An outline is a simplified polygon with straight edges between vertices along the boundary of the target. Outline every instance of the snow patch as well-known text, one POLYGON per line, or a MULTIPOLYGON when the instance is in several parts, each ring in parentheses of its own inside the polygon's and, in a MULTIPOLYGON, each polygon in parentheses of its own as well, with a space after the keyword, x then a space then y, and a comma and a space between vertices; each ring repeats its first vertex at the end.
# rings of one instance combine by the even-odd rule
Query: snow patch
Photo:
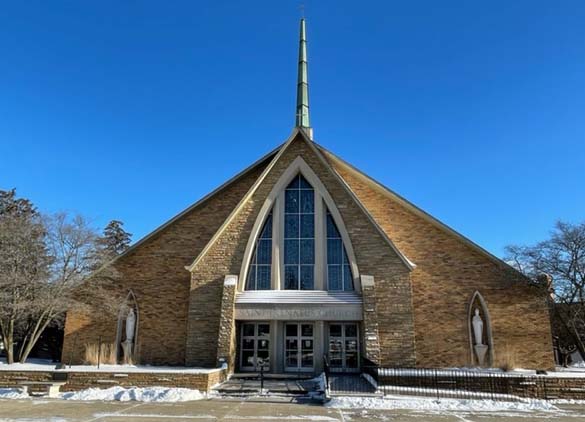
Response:
POLYGON ((0 388, 0 399, 29 399, 30 397, 27 393, 23 392, 23 390, 19 388, 0 388))
POLYGON ((385 398, 361 397, 335 397, 325 405, 332 408, 351 409, 402 409, 428 411, 459 411, 482 412, 519 411, 527 412, 530 411, 555 411, 559 409, 549 402, 541 400, 528 400, 517 402, 509 402, 486 400, 450 399, 438 399, 390 396, 385 398))
POLYGON ((169 373, 192 374, 209 374, 227 368, 227 366, 219 368, 174 367, 168 366, 130 365, 119 365, 101 364, 99 370, 96 366, 88 365, 74 365, 63 369, 55 370, 56 364, 48 360, 36 359, 32 359, 25 363, 19 363, 7 364, 5 359, 0 359, 0 371, 46 371, 69 372, 103 372, 107 373, 111 372, 122 373, 169 373))
POLYGON ((583 405, 585 404, 585 400, 571 399, 555 399, 553 400, 549 400, 549 403, 556 404, 572 404, 583 405))
POLYGON ((142 388, 135 387, 125 388, 117 386, 105 389, 92 388, 75 392, 62 393, 61 398, 68 400, 93 401, 121 401, 158 402, 179 402, 199 400, 206 398, 204 394, 197 390, 182 388, 150 387, 142 388))

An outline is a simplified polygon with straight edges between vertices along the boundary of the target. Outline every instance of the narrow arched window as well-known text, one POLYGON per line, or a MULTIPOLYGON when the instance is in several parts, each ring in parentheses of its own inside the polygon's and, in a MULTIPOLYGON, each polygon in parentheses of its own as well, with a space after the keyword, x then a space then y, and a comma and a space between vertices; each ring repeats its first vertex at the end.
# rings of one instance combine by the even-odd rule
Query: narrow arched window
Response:
POLYGON ((291 290, 314 290, 315 239, 315 196, 313 188, 302 175, 298 174, 287 187, 285 191, 284 228, 284 289, 291 290))
POLYGON ((272 210, 266 219, 259 236, 256 242, 254 252, 251 261, 246 284, 246 290, 267 290, 271 288, 272 251, 272 210))
POLYGON ((307 290, 328 290, 340 292, 360 290, 359 273, 347 230, 335 203, 318 177, 301 158, 297 157, 281 177, 277 180, 265 201, 254 223, 252 231, 254 235, 250 237, 246 246, 238 290, 265 290, 269 289, 294 291, 307 290))
POLYGON ((326 214, 327 246, 327 276, 328 290, 342 290, 349 291, 354 290, 351 268, 343 242, 341 235, 328 209, 326 214))

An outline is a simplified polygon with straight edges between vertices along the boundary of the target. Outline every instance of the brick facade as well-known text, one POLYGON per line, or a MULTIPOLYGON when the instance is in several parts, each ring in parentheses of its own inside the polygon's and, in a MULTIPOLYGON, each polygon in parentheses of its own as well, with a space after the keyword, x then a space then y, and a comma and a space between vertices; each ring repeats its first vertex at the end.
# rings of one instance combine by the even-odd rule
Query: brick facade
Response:
MULTIPOLYGON (((499 351, 511 345, 518 350, 519 366, 548 368, 553 365, 550 325, 543 293, 528 286, 527 281, 504 264, 468 244, 464 239, 435 223, 400 199, 322 149, 318 149, 298 133, 277 158, 270 157, 162 229, 114 263, 122 275, 121 286, 125 291, 131 288, 137 299, 139 310, 138 344, 139 362, 146 363, 212 367, 225 357, 233 369, 236 351, 234 311, 235 288, 223 285, 226 274, 239 274, 250 232, 268 195, 281 176, 296 157, 301 156, 321 181, 337 206, 352 244, 360 274, 372 276, 375 284, 363 291, 365 356, 386 366, 464 366, 470 364, 468 313, 469 303, 475 291, 479 291, 485 299, 491 320, 496 364, 499 351), (213 235, 224 225, 217 237, 189 273, 185 269, 201 253, 213 235), (388 242, 387 237, 416 267, 412 270, 388 242), (251 192, 252 185, 262 175, 263 181, 251 192), (249 191, 252 196, 239 204, 249 191), (234 209, 238 210, 228 219, 234 209)), ((116 319, 76 314, 67 316, 63 360, 82 361, 82 344, 94 342, 100 334, 106 342, 113 342, 116 335, 116 319)))
MULTIPOLYGON (((479 291, 486 301, 491 320, 496 365, 498 362, 498 352, 508 347, 515 349, 519 367, 548 369, 554 367, 551 330, 545 292, 530 286, 526 279, 504 264, 491 259, 468 244, 456 235, 441 228, 408 206, 399 197, 391 194, 330 154, 326 154, 328 159, 382 228, 404 254, 417 265, 411 274, 413 295, 417 358, 416 363, 419 367, 463 366, 471 364, 471 351, 469 345, 468 308, 474 292, 479 291)), ((379 325, 392 326, 385 316, 380 315, 379 325)), ((380 348, 384 350, 383 340, 380 348)))
MULTIPOLYGON (((121 289, 125 292, 131 289, 137 298, 139 313, 137 340, 138 362, 160 365, 185 365, 185 344, 190 288, 190 274, 185 268, 193 261, 257 178, 267 163, 263 161, 236 180, 176 219, 153 236, 147 239, 114 263, 119 272, 121 289)), ((69 313, 66 320, 62 358, 64 362, 82 363, 85 344, 98 342, 99 335, 104 343, 114 343, 116 335, 117 316, 100 318, 96 315, 84 315, 69 313)), ((207 346, 215 347, 216 339, 207 346)))
MULTIPOLYGON (((411 289, 408 270, 397 254, 393 251, 333 173, 320 159, 304 138, 299 134, 279 158, 252 196, 234 217, 192 271, 191 292, 189 311, 189 327, 187 335, 186 361, 188 365, 203 366, 214 365, 217 354, 217 340, 220 328, 221 311, 221 299, 224 277, 228 274, 239 274, 249 234, 261 208, 274 185, 296 157, 301 156, 319 178, 337 205, 351 240, 361 273, 374 276, 376 287, 384 295, 377 305, 393 326, 386 328, 386 342, 383 354, 386 360, 405 365, 414 364, 415 352, 411 289), (385 297, 392 290, 392 297, 385 297)), ((235 349, 230 354, 235 355, 235 349)))

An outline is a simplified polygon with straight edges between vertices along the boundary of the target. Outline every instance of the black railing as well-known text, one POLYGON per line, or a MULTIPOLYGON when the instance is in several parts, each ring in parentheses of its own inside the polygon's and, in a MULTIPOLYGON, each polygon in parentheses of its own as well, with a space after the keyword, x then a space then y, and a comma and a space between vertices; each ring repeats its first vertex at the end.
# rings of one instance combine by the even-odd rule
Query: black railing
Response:
POLYGON ((330 374, 328 362, 325 356, 325 376, 332 394, 376 394, 383 395, 396 394, 443 398, 478 399, 487 399, 509 401, 515 401, 531 398, 549 399, 556 398, 558 391, 552 391, 547 384, 547 378, 543 376, 500 372, 480 371, 469 369, 386 368, 379 367, 373 362, 362 358, 360 375, 336 374, 330 374))
POLYGON ((330 387, 330 367, 327 355, 323 355, 323 362, 325 381, 325 388, 326 392, 329 391, 330 387))
MULTIPOLYGON (((512 374, 486 371, 460 370, 388 368, 376 368, 377 374, 377 390, 384 394, 402 394, 443 398, 485 399, 514 401, 524 398, 541 398, 548 399, 546 378, 533 375, 512 374)), ((372 368, 367 373, 372 372, 372 368)))

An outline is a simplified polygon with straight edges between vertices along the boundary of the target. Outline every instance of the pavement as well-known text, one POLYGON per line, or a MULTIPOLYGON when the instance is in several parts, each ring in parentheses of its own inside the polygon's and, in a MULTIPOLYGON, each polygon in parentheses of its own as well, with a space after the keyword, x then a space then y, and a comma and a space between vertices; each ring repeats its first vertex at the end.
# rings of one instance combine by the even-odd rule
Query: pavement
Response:
POLYGON ((166 422, 244 421, 248 422, 295 421, 347 422, 378 421, 407 422, 503 422, 514 421, 522 422, 541 421, 576 422, 585 420, 585 405, 567 405, 559 406, 560 410, 552 412, 480 412, 476 413, 456 411, 431 412, 427 411, 391 410, 333 409, 318 405, 293 403, 288 399, 267 402, 258 397, 244 400, 216 399, 177 403, 100 402, 67 401, 58 399, 0 400, 0 422, 76 422, 80 421, 143 422, 161 421, 166 422))

